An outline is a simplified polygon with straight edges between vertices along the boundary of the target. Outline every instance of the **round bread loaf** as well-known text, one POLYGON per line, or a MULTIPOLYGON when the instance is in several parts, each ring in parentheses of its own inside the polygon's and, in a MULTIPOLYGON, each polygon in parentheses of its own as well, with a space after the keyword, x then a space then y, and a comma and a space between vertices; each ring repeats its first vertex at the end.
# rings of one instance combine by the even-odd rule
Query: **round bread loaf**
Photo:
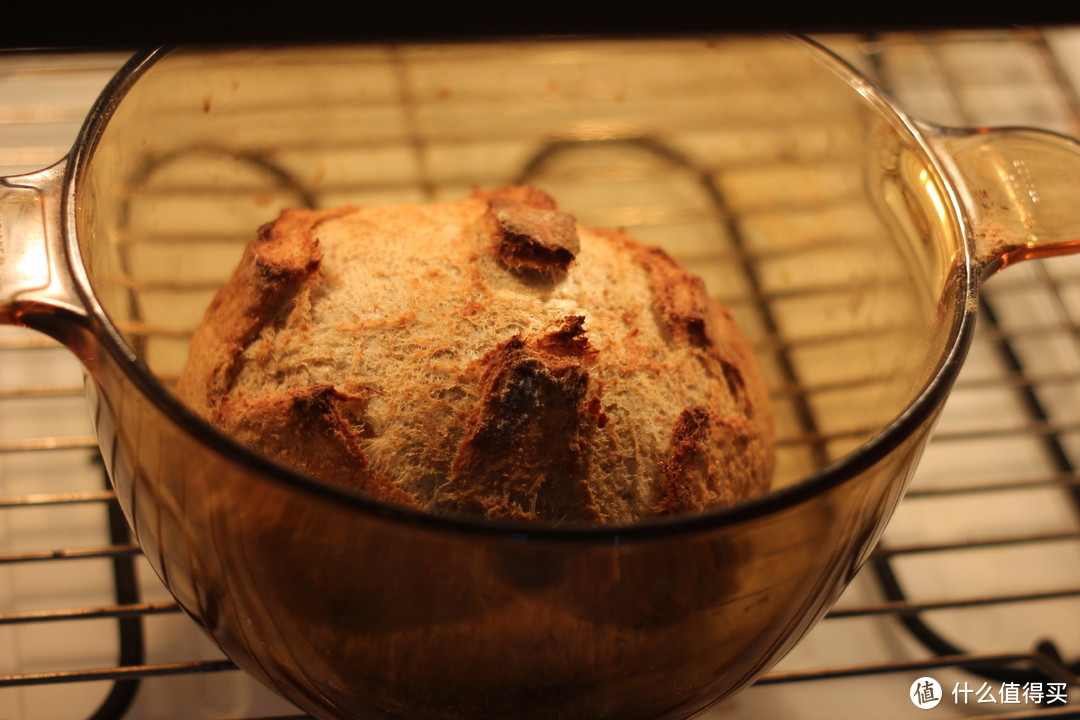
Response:
POLYGON ((727 309, 708 297, 701 279, 684 271, 661 249, 641 245, 621 232, 586 229, 538 189, 510 186, 457 202, 316 211, 291 208, 260 229, 229 281, 221 288, 195 333, 177 392, 199 414, 236 439, 297 470, 393 502, 431 510, 553 522, 624 523, 647 517, 725 506, 767 490, 773 467, 774 441, 769 397, 750 349, 727 309))

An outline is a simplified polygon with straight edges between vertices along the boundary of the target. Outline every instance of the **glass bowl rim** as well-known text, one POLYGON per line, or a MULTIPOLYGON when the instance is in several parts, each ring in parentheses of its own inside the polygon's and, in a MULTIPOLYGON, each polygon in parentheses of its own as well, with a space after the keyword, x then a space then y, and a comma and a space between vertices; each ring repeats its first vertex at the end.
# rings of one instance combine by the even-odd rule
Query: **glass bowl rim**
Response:
MULTIPOLYGON (((210 451, 223 456, 262 480, 354 510, 373 519, 458 534, 474 534, 520 541, 580 542, 614 544, 692 534, 734 525, 787 510, 859 476, 887 456, 928 421, 946 399, 970 345, 975 319, 973 310, 977 287, 970 237, 964 222, 956 222, 964 254, 963 265, 957 264, 954 320, 948 343, 923 387, 903 411, 855 450, 791 484, 746 501, 713 510, 644 519, 627 524, 559 524, 486 518, 464 514, 444 515, 384 502, 285 467, 234 441, 185 406, 149 370, 108 317, 96 297, 84 265, 77 232, 77 196, 82 172, 88 167, 97 144, 117 107, 134 84, 156 63, 177 48, 166 46, 137 51, 104 88, 86 119, 68 158, 61 201, 62 227, 66 252, 77 290, 89 314, 96 342, 109 353, 132 383, 166 419, 210 451)), ((772 34, 765 37, 786 39, 817 55, 822 62, 889 120, 895 131, 914 141, 946 190, 953 218, 963 218, 952 184, 920 128, 881 91, 844 60, 814 40, 805 36, 772 34)), ((620 38, 559 37, 533 39, 538 41, 613 40, 620 38)), ((700 37, 664 36, 668 39, 708 40, 700 37)))

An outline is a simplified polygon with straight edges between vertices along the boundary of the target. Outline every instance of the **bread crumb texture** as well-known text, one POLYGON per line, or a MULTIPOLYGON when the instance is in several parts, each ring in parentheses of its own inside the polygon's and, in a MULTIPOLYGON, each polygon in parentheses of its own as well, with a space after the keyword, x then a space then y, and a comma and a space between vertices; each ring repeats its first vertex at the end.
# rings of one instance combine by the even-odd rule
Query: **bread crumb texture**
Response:
POLYGON ((702 280, 682 270, 663 250, 639 244, 623 233, 585 228, 539 189, 509 186, 456 202, 321 211, 289 209, 261 229, 197 328, 178 388, 182 398, 210 422, 240 441, 297 470, 391 502, 435 511, 554 522, 616 523, 725 506, 767 490, 773 469, 774 437, 768 395, 750 349, 727 309, 707 296, 702 280))

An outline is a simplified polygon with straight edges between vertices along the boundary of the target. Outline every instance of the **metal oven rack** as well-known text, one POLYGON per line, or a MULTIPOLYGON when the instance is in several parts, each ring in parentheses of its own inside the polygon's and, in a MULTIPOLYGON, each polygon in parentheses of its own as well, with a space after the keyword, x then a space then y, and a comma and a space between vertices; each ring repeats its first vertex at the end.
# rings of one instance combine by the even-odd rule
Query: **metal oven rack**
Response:
MULTIPOLYGON (((938 717, 995 718, 1080 717, 1080 328, 1080 260, 1066 258, 1018 266, 986 286, 975 345, 910 491, 870 562, 827 619, 756 686, 706 712, 708 718, 908 718, 923 712, 910 701, 913 682, 928 675, 942 685, 938 717)), ((65 350, 33 334, 6 329, 0 336, 0 719, 133 718, 293 719, 306 717, 238 672, 173 605, 131 541, 96 457, 81 391, 81 371, 65 350)), ((1080 136, 1080 29, 1058 28, 1021 30, 820 37, 919 117, 946 125, 1032 125, 1080 136)), ((0 55, 0 175, 41 168, 63 155, 96 92, 125 58, 111 54, 0 55)))

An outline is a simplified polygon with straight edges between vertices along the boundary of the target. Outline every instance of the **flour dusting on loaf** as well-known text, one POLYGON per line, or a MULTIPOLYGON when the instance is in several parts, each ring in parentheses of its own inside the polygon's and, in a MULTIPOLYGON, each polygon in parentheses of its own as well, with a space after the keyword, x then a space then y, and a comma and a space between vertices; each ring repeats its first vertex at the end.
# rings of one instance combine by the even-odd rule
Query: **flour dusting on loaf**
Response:
POLYGON ((766 491, 772 474, 774 437, 768 396, 751 352, 728 310, 707 295, 702 280, 684 271, 663 250, 639 244, 623 233, 583 227, 541 190, 510 186, 455 202, 317 211, 290 208, 259 230, 229 281, 221 288, 197 330, 177 390, 195 411, 238 440, 300 471, 393 502, 439 512, 558 522, 624 523, 643 518, 725 506, 766 491))

